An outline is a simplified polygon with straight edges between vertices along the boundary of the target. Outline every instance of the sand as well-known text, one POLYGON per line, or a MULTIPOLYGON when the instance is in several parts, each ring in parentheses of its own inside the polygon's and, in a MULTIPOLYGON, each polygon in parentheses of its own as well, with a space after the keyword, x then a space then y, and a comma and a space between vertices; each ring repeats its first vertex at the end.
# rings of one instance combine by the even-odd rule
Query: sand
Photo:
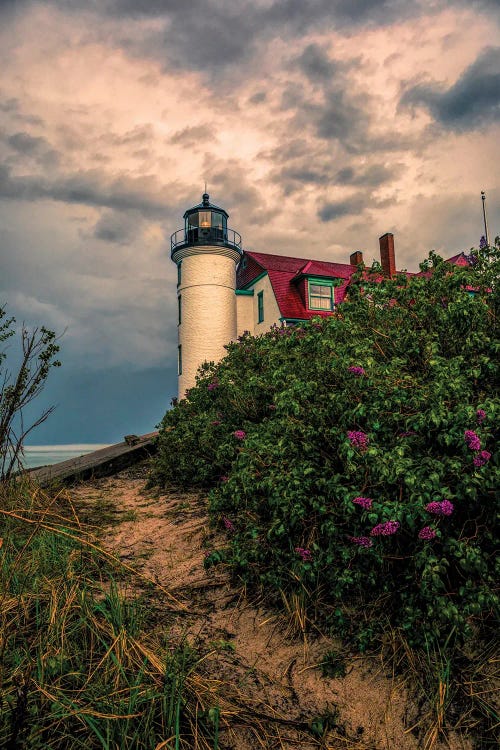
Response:
POLYGON ((413 685, 401 676, 391 673, 391 666, 378 655, 360 655, 345 650, 341 643, 313 631, 304 637, 293 618, 265 608, 232 581, 224 565, 205 570, 203 563, 207 550, 225 546, 224 534, 210 530, 204 495, 173 490, 161 492, 146 489, 146 467, 139 467, 107 479, 89 481, 67 492, 84 520, 94 525, 102 543, 125 563, 162 588, 151 597, 157 626, 164 625, 176 640, 186 639, 204 655, 203 672, 219 682, 222 693, 235 696, 241 711, 224 717, 227 727, 222 733, 219 747, 236 750, 253 750, 257 748, 280 748, 284 750, 318 748, 369 750, 471 750, 472 745, 457 733, 438 733, 433 742, 428 729, 432 724, 431 702, 418 706, 413 685), (346 676, 323 677, 320 665, 331 650, 339 652, 345 660, 346 676), (168 591, 178 602, 178 607, 169 600, 161 607, 162 590, 168 591))

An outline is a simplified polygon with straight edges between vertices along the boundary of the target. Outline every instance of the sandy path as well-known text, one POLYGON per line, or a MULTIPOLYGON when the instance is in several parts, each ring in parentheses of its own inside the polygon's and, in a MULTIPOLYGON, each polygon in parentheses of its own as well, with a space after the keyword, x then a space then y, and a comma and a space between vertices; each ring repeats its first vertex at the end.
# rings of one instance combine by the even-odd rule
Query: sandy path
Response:
MULTIPOLYGON (((71 490, 71 496, 84 520, 94 525, 106 547, 114 552, 125 562, 178 597, 186 608, 187 614, 159 613, 174 635, 186 638, 208 656, 204 664, 210 675, 231 685, 244 695, 245 704, 271 719, 262 722, 263 736, 257 718, 253 728, 233 723, 232 730, 223 734, 220 747, 242 750, 258 748, 322 748, 362 750, 417 750, 424 746, 409 729, 418 721, 418 711, 400 678, 390 675, 379 659, 345 654, 347 668, 345 677, 323 677, 319 665, 328 651, 341 648, 340 644, 323 637, 309 638, 307 643, 291 633, 290 620, 252 604, 231 582, 222 565, 205 571, 203 563, 207 548, 224 546, 224 537, 210 531, 203 496, 173 491, 163 494, 145 489, 145 469, 138 468, 110 478, 88 482, 71 490), (284 719, 283 723, 272 721, 272 717, 284 719), (317 740, 309 728, 314 725, 317 740), (327 730, 320 739, 321 728, 327 730)), ((469 750, 471 746, 454 737, 451 743, 433 745, 435 749, 469 750)))

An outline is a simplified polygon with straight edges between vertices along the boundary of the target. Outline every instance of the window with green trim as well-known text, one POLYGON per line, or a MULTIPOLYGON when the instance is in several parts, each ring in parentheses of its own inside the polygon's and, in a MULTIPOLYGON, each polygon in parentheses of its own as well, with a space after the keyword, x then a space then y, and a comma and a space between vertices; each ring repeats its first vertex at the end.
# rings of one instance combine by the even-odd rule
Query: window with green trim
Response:
POLYGON ((178 375, 182 375, 182 347, 180 344, 178 347, 178 375))
POLYGON ((182 304, 181 299, 182 301, 182 295, 179 295, 178 298, 178 324, 180 325, 182 321, 182 304))
POLYGON ((309 279, 308 283, 309 297, 309 309, 318 310, 332 311, 334 307, 334 296, 333 291, 334 285, 333 281, 323 280, 313 280, 309 279))
POLYGON ((264 321, 264 301, 263 297, 264 293, 262 290, 261 292, 259 292, 257 296, 258 312, 258 323, 260 323, 264 321))

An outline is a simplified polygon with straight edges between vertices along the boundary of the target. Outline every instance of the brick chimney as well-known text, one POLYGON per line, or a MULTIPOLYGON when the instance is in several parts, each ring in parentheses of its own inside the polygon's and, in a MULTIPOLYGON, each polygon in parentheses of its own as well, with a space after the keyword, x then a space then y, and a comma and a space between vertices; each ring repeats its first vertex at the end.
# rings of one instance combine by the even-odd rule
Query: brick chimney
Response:
POLYGON ((363 255, 361 251, 354 251, 350 256, 350 264, 356 266, 362 263, 363 263, 363 255))
POLYGON ((384 274, 391 277, 396 273, 395 255, 394 246, 394 235, 391 233, 387 233, 379 238, 381 264, 384 274))

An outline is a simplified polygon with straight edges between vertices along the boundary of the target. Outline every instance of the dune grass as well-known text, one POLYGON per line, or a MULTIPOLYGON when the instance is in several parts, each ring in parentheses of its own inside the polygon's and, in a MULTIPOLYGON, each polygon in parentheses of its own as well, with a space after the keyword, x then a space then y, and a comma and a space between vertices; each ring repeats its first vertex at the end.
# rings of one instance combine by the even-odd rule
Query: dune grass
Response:
MULTIPOLYGON (((9 749, 67 748, 144 749, 217 748, 220 711, 216 684, 199 675, 197 653, 186 643, 172 641, 166 629, 147 627, 148 609, 138 595, 124 595, 124 587, 132 575, 100 548, 98 542, 82 528, 76 516, 62 511, 57 498, 51 498, 34 488, 17 484, 0 488, 0 664, 0 746, 9 749)), ((176 601, 163 596, 166 609, 176 601)))

